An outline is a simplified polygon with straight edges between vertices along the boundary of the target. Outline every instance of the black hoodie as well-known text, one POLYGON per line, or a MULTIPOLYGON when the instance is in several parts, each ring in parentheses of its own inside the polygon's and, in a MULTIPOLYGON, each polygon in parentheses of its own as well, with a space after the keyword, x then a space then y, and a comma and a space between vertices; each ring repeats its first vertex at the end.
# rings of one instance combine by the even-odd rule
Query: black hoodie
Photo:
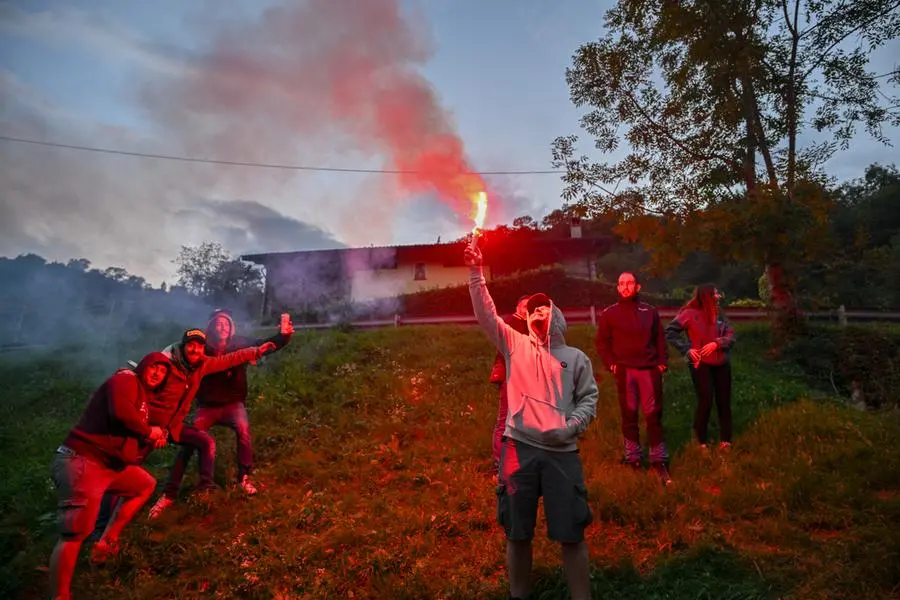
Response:
MULTIPOLYGON (((196 398, 199 407, 219 407, 246 401, 248 392, 247 365, 245 363, 220 372, 208 375, 201 381, 196 398)), ((250 346, 259 346, 267 342, 274 343, 277 351, 289 343, 291 336, 279 333, 269 338, 257 339, 234 335, 235 328, 233 319, 226 313, 215 312, 210 318, 207 328, 207 340, 215 339, 214 320, 221 315, 228 318, 231 325, 231 334, 225 345, 224 351, 220 352, 208 342, 206 346, 206 356, 216 356, 250 346)))

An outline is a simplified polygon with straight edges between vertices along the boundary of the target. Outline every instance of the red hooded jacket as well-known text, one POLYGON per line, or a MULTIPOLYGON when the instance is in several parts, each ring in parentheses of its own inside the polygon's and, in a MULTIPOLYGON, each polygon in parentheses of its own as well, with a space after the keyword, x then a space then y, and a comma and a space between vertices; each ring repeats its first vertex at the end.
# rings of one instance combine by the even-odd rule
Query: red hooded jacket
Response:
POLYGON ((78 422, 65 439, 64 445, 81 454, 112 469, 121 469, 128 465, 138 464, 143 456, 150 430, 148 422, 148 400, 165 386, 165 380, 154 390, 149 389, 142 379, 143 374, 150 365, 164 363, 171 375, 172 369, 171 361, 162 352, 152 352, 142 359, 135 370, 121 369, 111 376, 93 393, 78 422))

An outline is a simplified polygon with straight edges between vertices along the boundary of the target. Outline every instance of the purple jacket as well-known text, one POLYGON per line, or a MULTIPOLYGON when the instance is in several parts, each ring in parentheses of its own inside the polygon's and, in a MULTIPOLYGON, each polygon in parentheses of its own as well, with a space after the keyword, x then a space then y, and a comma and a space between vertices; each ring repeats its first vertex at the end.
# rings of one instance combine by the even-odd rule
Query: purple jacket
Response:
POLYGON ((710 322, 703 311, 691 308, 686 308, 679 312, 669 325, 665 328, 666 339, 684 355, 691 349, 700 349, 709 342, 717 341, 718 349, 710 355, 701 358, 702 363, 716 366, 724 364, 729 361, 731 348, 735 340, 734 330, 726 317, 720 312, 714 323, 710 322), (683 333, 687 333, 688 341, 684 339, 683 333))

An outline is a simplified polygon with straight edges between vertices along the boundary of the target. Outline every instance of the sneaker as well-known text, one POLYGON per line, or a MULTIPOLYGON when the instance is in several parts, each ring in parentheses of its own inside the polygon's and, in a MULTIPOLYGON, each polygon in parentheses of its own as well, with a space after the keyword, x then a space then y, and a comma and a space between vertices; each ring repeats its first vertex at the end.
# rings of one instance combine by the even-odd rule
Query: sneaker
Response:
POLYGON ((704 453, 708 452, 709 448, 707 443, 700 443, 699 445, 699 449, 704 453))
POLYGON ((174 501, 163 494, 156 502, 151 508, 149 512, 149 516, 151 519, 155 519, 159 517, 166 509, 174 503, 174 501))
POLYGON ((732 443, 723 441, 724 442, 720 442, 719 446, 719 450, 723 452, 730 452, 732 448, 732 443))
POLYGON ((247 475, 244 475, 239 482, 240 487, 246 494, 251 496, 256 494, 258 490, 257 489, 247 475))
POLYGON ((120 549, 120 546, 117 540, 113 541, 110 541, 102 537, 93 547, 91 551, 91 561, 96 564, 104 563, 111 558, 117 555, 120 549))
POLYGON ((672 481, 669 471, 665 463, 653 463, 652 468, 656 473, 659 477, 661 481, 664 486, 668 486, 672 481))

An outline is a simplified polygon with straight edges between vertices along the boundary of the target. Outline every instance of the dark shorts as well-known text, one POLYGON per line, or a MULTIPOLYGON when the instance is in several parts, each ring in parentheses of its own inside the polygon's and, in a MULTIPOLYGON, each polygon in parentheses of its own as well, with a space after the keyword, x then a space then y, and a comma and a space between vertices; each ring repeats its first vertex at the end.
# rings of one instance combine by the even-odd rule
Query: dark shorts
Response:
POLYGON ((77 454, 66 454, 56 453, 51 466, 51 475, 59 494, 58 519, 60 534, 64 539, 83 540, 92 533, 100 508, 103 495, 107 492, 126 498, 131 498, 152 493, 157 481, 146 471, 139 466, 129 466, 119 471, 111 469, 99 463, 77 454))
POLYGON ((567 452, 554 452, 541 449, 505 437, 501 453, 497 511, 498 522, 504 527, 507 538, 512 541, 527 541, 533 539, 537 516, 539 498, 543 497, 545 519, 549 539, 562 543, 577 543, 584 540, 584 530, 592 521, 592 514, 589 506, 580 457, 577 451, 567 452))

